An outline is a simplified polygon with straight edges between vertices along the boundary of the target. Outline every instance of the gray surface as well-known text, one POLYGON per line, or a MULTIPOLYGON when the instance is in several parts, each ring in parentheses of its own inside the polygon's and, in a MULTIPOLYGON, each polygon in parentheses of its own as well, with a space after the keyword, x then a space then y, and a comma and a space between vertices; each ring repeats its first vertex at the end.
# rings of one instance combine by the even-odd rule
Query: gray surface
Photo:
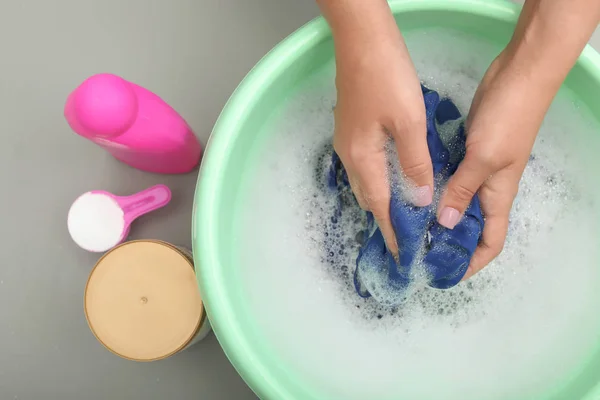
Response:
POLYGON ((153 90, 173 106, 188 120, 204 144, 222 107, 245 73, 275 44, 319 12, 312 0, 39 0, 1 1, 0 6, 0 167, 2 217, 0 227, 0 400, 107 399, 255 399, 228 361, 213 335, 188 351, 164 361, 146 364, 124 361, 105 350, 90 333, 83 314, 82 300, 85 281, 98 256, 81 250, 70 240, 66 227, 66 215, 71 202, 82 192, 100 188, 124 195, 161 182, 170 185, 174 196, 170 206, 136 223, 132 230, 133 238, 157 238, 189 247, 192 199, 197 173, 167 177, 140 172, 116 162, 108 154, 70 131, 61 114, 67 94, 87 76, 100 72, 113 72, 153 90))
POLYGON ((189 247, 192 197, 197 173, 168 177, 138 172, 114 161, 108 154, 71 132, 62 118, 62 108, 68 92, 89 75, 100 72, 114 72, 157 92, 184 115, 204 144, 223 104, 243 76, 274 44, 318 13, 312 0, 34 0, 2 1, 0 7, 0 178, 2 185, 0 236, 0 400, 75 399, 251 399, 255 397, 236 374, 212 335, 192 349, 166 360, 146 365, 125 361, 107 352, 93 337, 86 324, 82 308, 83 285, 97 256, 78 249, 70 240, 66 228, 66 213, 71 202, 82 192, 99 188, 126 195, 156 183, 167 183, 174 193, 171 206, 137 222, 131 234, 135 238, 158 238, 189 247))

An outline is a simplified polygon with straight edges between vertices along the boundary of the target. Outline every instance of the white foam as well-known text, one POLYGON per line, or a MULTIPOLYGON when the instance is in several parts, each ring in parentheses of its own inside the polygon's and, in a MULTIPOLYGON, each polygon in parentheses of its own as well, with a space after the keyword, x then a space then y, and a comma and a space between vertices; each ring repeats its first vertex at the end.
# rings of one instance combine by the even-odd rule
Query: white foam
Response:
MULTIPOLYGON (((507 244, 501 256, 476 277, 445 292, 419 287, 401 308, 387 308, 356 296, 352 282, 357 246, 356 231, 365 224, 361 211, 341 216, 342 230, 332 243, 325 241, 324 228, 332 216, 337 199, 325 193, 315 179, 315 166, 325 143, 329 142, 333 129, 332 109, 336 98, 331 65, 301 92, 292 98, 272 128, 274 133, 258 158, 261 162, 249 175, 247 187, 251 193, 246 212, 240 219, 239 235, 249 303, 247 311, 254 315, 267 344, 280 354, 282 363, 309 387, 317 388, 330 399, 397 399, 486 400, 539 397, 539 390, 547 389, 583 362, 600 335, 600 275, 598 247, 598 190, 589 182, 597 182, 599 144, 589 117, 565 90, 558 96, 542 128, 513 209, 507 244)), ((499 48, 449 31, 428 31, 407 36, 407 41, 421 78, 427 86, 453 99, 465 114, 478 82, 499 48)))
POLYGON ((125 226, 124 213, 116 201, 110 197, 100 193, 87 192, 75 200, 70 209, 68 215, 68 230, 73 240, 82 248, 90 251, 99 252, 106 251, 118 244, 122 236, 125 226))

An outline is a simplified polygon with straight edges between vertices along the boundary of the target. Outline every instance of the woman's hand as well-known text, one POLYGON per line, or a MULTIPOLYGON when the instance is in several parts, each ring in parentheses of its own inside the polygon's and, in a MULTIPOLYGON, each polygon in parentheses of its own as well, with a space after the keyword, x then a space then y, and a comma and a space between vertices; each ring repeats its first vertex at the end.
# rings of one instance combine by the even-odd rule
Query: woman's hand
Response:
POLYGON ((383 234, 390 251, 397 253, 396 241, 390 218, 390 185, 387 172, 386 146, 391 136, 394 140, 403 172, 414 186, 412 200, 416 206, 426 206, 432 202, 433 184, 432 166, 426 140, 426 122, 422 91, 414 68, 399 34, 395 34, 390 40, 362 49, 358 57, 338 60, 337 77, 338 100, 335 111, 334 147, 345 167, 354 193, 361 207, 372 212, 383 234))
POLYGON ((459 221, 475 193, 479 191, 479 198, 485 218, 485 225, 480 245, 474 254, 465 279, 482 269, 502 251, 508 227, 509 215, 524 169, 527 164, 538 130, 554 95, 554 90, 537 86, 536 81, 520 76, 503 53, 488 70, 475 95, 467 121, 467 131, 466 154, 457 171, 450 179, 438 208, 438 222, 451 230, 459 221))
MULTIPOLYGON (((472 260, 467 277, 480 270, 500 252, 503 246, 508 225, 508 216, 539 127, 554 96, 600 20, 600 2, 591 0, 526 0, 511 42, 489 69, 473 101, 467 124, 467 146, 466 157, 449 183, 438 210, 438 220, 444 227, 453 228, 478 190, 486 221, 481 243, 472 260)), ((338 101, 335 113, 336 121, 334 145, 347 170, 353 190, 361 206, 373 212, 391 251, 397 251, 389 214, 390 191, 386 165, 385 147, 390 137, 394 139, 403 171, 414 185, 413 202, 420 207, 432 202, 433 184, 432 168, 426 141, 426 128, 422 95, 416 75, 401 35, 385 0, 316 0, 332 29, 336 50, 338 101)))
POLYGON ((422 92, 417 75, 400 32, 385 0, 337 0, 333 1, 321 0, 320 4, 332 28, 335 43, 337 72, 336 81, 338 94, 335 115, 334 147, 345 167, 354 193, 361 207, 372 212, 392 253, 397 253, 397 245, 390 219, 390 185, 387 172, 386 147, 392 137, 395 143, 402 169, 413 188, 412 202, 418 206, 426 206, 432 202, 433 188, 433 172, 426 139, 426 118, 422 92))
POLYGON ((543 118, 560 86, 596 27, 600 18, 600 2, 587 0, 526 0, 513 37, 508 46, 490 66, 475 95, 467 121, 466 156, 449 182, 438 208, 438 222, 451 229, 456 225, 476 192, 478 192, 486 222, 481 242, 472 259, 465 280, 482 269, 502 251, 507 231, 509 215, 521 178, 543 118))

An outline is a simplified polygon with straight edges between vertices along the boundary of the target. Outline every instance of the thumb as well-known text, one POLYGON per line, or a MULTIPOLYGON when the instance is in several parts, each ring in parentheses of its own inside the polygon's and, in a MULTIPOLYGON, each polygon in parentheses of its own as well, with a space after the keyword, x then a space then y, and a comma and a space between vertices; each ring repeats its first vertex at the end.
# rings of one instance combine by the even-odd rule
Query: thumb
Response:
POLYGON ((467 153, 466 157, 460 164, 455 174, 450 177, 445 191, 440 201, 438 209, 438 220, 439 224, 449 229, 453 229, 459 222, 474 196, 485 181, 491 174, 491 170, 477 161, 467 153))
POLYGON ((407 178, 412 189, 408 199, 417 207, 424 207, 430 205, 433 199, 433 186, 434 184, 432 163, 426 138, 426 131, 423 129, 423 135, 406 134, 393 134, 401 169, 403 174, 407 178))

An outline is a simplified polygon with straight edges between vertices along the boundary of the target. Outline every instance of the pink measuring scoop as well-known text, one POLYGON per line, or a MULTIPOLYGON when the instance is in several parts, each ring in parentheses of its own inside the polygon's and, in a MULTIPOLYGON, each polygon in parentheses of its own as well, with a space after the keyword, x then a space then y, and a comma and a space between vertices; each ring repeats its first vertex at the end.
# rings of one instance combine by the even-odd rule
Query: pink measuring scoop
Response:
POLYGON ((93 252, 104 252, 117 245, 127 238, 133 221, 143 215, 167 205, 171 198, 171 192, 167 186, 161 184, 154 186, 132 195, 126 196, 118 196, 106 191, 93 191, 87 192, 77 198, 70 208, 68 216, 68 227, 72 238, 80 247, 93 252))

